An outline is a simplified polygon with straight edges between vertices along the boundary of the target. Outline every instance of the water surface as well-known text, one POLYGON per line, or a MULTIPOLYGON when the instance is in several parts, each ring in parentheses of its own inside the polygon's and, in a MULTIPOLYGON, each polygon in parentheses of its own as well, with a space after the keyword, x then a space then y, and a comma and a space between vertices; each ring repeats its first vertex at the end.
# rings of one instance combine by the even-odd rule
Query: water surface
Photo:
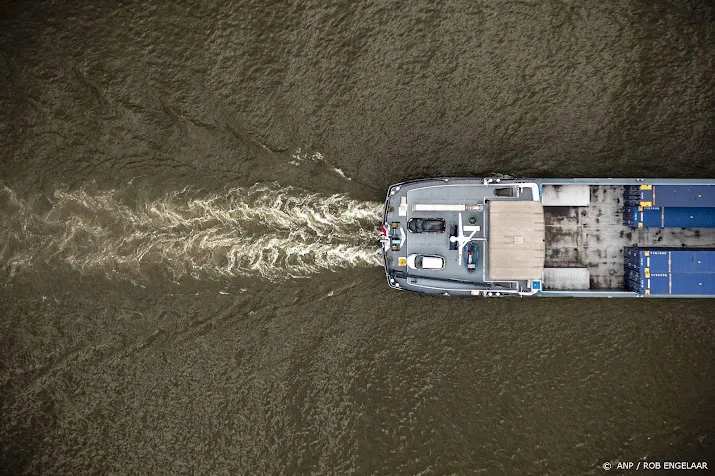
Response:
POLYGON ((420 297, 388 290, 371 240, 386 185, 411 178, 440 175, 715 177, 713 130, 715 10, 710 2, 556 1, 357 2, 241 2, 10 3, 1 11, 0 46, 0 258, 0 468, 8 474, 601 474, 603 461, 705 460, 715 445, 715 337, 712 302, 689 300, 492 300, 420 297))

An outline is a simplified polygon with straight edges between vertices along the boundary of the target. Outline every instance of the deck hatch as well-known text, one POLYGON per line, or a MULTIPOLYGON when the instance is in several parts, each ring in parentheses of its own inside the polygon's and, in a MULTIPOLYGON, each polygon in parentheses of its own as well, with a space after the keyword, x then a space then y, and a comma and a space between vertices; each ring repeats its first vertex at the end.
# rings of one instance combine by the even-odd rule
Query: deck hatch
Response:
POLYGON ((541 203, 536 201, 492 200, 489 204, 489 278, 494 279, 541 279, 544 266, 545 252, 545 228, 543 207, 541 203))

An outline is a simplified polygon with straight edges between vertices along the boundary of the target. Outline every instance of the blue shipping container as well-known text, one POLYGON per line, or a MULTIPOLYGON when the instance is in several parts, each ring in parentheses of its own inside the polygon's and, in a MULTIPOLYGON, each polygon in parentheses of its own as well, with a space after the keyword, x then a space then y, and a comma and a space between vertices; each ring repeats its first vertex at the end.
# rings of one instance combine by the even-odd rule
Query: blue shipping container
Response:
POLYGON ((632 250, 636 250, 635 253, 627 252, 625 263, 628 268, 636 269, 643 272, 647 269, 652 273, 667 273, 669 258, 668 251, 657 251, 638 248, 629 248, 632 250))
POLYGON ((715 208, 653 207, 627 207, 624 211, 624 224, 633 228, 715 228, 715 208))
POLYGON ((661 214, 661 227, 668 228, 711 228, 715 227, 715 208, 691 208, 672 207, 670 208, 663 208, 661 214))
POLYGON ((647 295, 670 295, 674 296, 711 295, 715 295, 715 274, 711 273, 692 273, 688 274, 675 274, 663 275, 665 274, 652 275, 648 278, 643 279, 642 284, 641 293, 647 295))
POLYGON ((681 251, 671 252, 671 271, 674 273, 715 273, 715 251, 681 251))
POLYGON ((711 295, 715 294, 715 273, 674 273, 670 275, 671 280, 670 287, 670 294, 675 295, 711 295))
POLYGON ((640 205, 644 206, 665 207, 715 207, 715 186, 709 185, 693 185, 689 186, 677 185, 645 185, 640 187, 641 201, 640 205))
POLYGON ((698 249, 658 247, 625 247, 624 260, 626 267, 643 271, 648 268, 650 273, 715 273, 715 249, 704 248, 698 249))
POLYGON ((645 285, 642 294, 659 295, 668 295, 673 294, 670 292, 669 279, 669 275, 656 275, 648 278, 644 278, 645 285))

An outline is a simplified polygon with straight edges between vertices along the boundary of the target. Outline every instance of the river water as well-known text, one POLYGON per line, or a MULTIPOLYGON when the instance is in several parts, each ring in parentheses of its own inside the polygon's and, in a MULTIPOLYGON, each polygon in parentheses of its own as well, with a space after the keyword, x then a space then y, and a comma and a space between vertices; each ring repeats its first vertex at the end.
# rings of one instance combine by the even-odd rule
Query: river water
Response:
POLYGON ((10 2, 0 10, 0 367, 0 471, 4 474, 601 474, 604 461, 715 461, 715 309, 712 302, 691 300, 496 300, 424 297, 391 291, 384 282, 375 240, 381 202, 388 184, 422 176, 465 176, 501 173, 515 176, 714 177, 715 7, 708 1, 460 1, 450 2, 10 2))

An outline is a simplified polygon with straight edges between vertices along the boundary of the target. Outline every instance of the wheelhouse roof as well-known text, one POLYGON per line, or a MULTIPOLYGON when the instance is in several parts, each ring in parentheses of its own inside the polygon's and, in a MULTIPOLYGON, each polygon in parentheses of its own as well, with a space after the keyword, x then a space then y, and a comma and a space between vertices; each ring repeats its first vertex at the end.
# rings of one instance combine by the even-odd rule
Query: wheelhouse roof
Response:
POLYGON ((541 279, 545 256, 545 227, 543 207, 541 202, 535 201, 491 200, 489 204, 489 276, 493 279, 541 279))

